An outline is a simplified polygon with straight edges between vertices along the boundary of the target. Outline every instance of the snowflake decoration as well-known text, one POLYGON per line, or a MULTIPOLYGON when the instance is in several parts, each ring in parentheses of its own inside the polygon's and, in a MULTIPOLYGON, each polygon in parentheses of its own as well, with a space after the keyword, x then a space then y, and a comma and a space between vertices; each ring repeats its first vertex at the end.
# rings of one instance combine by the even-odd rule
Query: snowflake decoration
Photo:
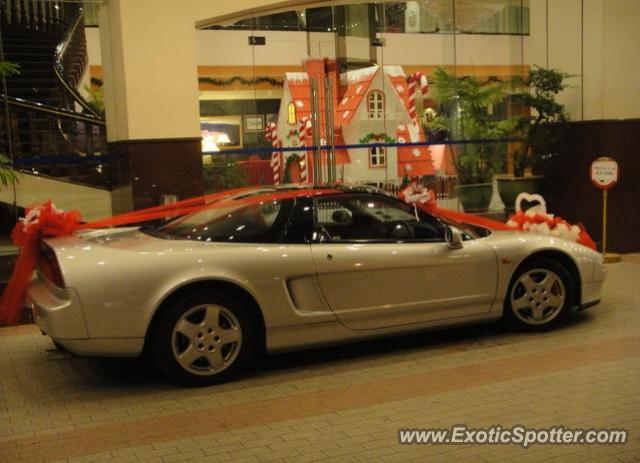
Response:
POLYGON ((420 149, 416 148, 415 147, 412 151, 412 153, 415 157, 419 157, 421 154, 421 153, 420 149))
POLYGON ((301 100, 296 100, 295 102, 295 106, 300 109, 302 109, 304 106, 304 102, 301 100))
POLYGON ((404 86, 400 85, 399 84, 396 88, 396 89, 398 92, 399 93, 403 93, 405 89, 404 86))
POLYGON ((409 163, 407 163, 405 167, 405 168, 407 172, 411 172, 413 169, 411 164, 409 163))

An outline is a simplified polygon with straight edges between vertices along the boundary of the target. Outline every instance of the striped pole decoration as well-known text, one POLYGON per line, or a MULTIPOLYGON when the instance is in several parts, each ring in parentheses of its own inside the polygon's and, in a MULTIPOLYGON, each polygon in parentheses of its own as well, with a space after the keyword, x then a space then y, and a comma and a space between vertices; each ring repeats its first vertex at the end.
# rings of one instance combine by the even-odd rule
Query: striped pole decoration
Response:
MULTIPOLYGON (((271 157, 270 164, 273 170, 273 177, 274 185, 280 185, 280 173, 281 169, 280 154, 278 151, 273 151, 271 157)), ((279 148, 279 139, 277 133, 277 124, 274 122, 270 122, 266 124, 265 133, 265 139, 272 143, 273 148, 279 148)))
MULTIPOLYGON (((309 117, 302 117, 299 123, 299 138, 300 146, 307 146, 307 140, 311 133, 311 121, 309 117)), ((308 150, 305 150, 303 158, 303 162, 301 164, 300 175, 300 179, 301 183, 308 183, 309 157, 308 150)))
POLYGON ((426 96, 429 90, 427 78, 424 73, 420 72, 416 72, 408 76, 407 80, 408 86, 407 93, 408 91, 408 106, 409 114, 415 124, 418 124, 418 121, 416 109, 415 94, 416 88, 418 81, 420 84, 420 89, 424 98, 426 96))

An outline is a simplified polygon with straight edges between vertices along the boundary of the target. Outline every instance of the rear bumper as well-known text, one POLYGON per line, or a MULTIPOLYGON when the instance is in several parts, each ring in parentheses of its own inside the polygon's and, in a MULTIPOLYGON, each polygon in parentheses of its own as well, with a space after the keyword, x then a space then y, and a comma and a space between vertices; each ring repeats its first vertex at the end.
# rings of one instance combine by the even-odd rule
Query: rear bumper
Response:
POLYGON ((89 338, 82 306, 77 292, 71 288, 63 289, 57 288, 49 283, 46 279, 40 277, 31 283, 26 296, 26 305, 31 309, 36 323, 44 333, 70 352, 78 355, 95 356, 136 356, 141 353, 144 343, 144 338, 89 338))
POLYGON ((88 333, 79 297, 75 290, 71 288, 65 289, 56 288, 43 278, 39 277, 32 282, 28 289, 26 296, 26 305, 32 310, 35 321, 42 331, 57 341, 87 339, 88 333))

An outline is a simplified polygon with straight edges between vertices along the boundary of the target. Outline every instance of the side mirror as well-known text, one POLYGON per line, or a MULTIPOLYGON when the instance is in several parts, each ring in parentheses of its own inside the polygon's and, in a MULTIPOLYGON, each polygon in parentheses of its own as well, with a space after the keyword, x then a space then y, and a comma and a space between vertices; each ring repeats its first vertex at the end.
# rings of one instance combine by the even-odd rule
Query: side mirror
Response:
POLYGON ((462 241, 462 237, 460 231, 456 228, 449 226, 447 226, 445 230, 445 241, 447 242, 448 248, 453 250, 462 249, 463 247, 462 241))

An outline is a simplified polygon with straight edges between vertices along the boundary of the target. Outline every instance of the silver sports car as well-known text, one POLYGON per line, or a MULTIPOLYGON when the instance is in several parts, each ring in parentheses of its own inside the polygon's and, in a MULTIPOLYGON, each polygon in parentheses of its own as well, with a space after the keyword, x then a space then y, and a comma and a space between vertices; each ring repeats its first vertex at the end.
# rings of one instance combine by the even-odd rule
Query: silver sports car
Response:
POLYGON ((294 195, 273 199, 274 188, 258 189, 226 202, 224 206, 207 209, 151 227, 106 229, 41 241, 42 256, 37 274, 28 291, 27 300, 42 331, 67 350, 79 355, 137 356, 146 350, 172 379, 184 385, 208 385, 236 376, 261 348, 271 352, 297 349, 462 324, 504 319, 518 329, 539 330, 557 325, 573 310, 598 304, 605 274, 601 255, 579 244, 557 238, 522 232, 493 231, 467 224, 446 222, 373 188, 353 188, 301 190, 294 195))

